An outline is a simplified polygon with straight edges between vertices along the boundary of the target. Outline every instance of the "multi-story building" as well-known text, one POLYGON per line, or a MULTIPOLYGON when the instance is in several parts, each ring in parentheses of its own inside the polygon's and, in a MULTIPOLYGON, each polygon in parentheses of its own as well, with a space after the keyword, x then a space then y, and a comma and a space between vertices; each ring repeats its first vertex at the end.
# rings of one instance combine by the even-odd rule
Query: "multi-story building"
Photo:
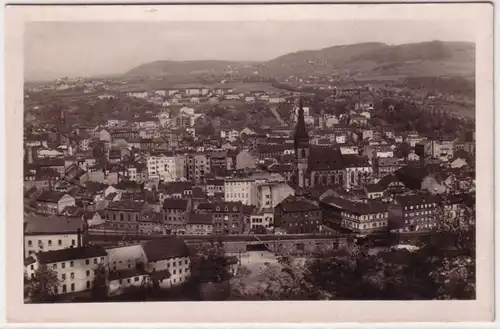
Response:
POLYGON ((216 174, 216 173, 227 169, 226 159, 227 153, 226 151, 215 151, 210 153, 209 152, 210 166, 210 167, 212 174, 216 174))
POLYGON ((244 230, 244 224, 242 212, 242 203, 238 202, 217 202, 213 204, 213 216, 214 234, 241 234, 244 230))
POLYGON ((316 205, 304 199, 293 196, 290 196, 282 201, 274 210, 274 216, 275 226, 284 230, 288 234, 317 233, 322 231, 323 222, 321 209, 316 205))
POLYGON ((389 219, 389 227, 391 231, 402 232, 428 231, 437 228, 439 219, 436 215, 437 204, 438 200, 436 196, 425 194, 412 194, 408 195, 404 195, 396 196, 394 201, 389 207, 391 215, 389 219))
POLYGON ((63 249, 36 253, 29 257, 25 262, 25 270, 28 277, 33 277, 37 269, 42 265, 52 270, 56 273, 59 280, 59 284, 55 289, 54 294, 63 294, 89 290, 92 290, 92 283, 94 279, 94 271, 100 263, 107 268, 108 264, 108 259, 106 251, 102 246, 94 245, 89 246, 63 249))
POLYGON ((387 205, 381 202, 372 200, 367 200, 356 202, 347 200, 343 200, 341 216, 342 218, 341 227, 342 227, 358 234, 368 234, 378 232, 388 231, 388 209, 387 205))
POLYGON ((367 184, 371 184, 373 177, 373 169, 369 162, 367 157, 360 156, 354 155, 343 155, 343 161, 346 171, 346 178, 344 186, 346 190, 350 190, 354 188, 360 188, 367 184))
POLYGON ((255 212, 251 214, 250 221, 250 225, 249 229, 252 230, 256 231, 260 227, 264 228, 265 229, 269 229, 274 227, 274 209, 272 208, 266 208, 268 209, 264 209, 253 211, 255 212))
POLYGON ((173 170, 175 165, 175 156, 173 153, 167 154, 166 153, 158 154, 153 153, 152 155, 147 158, 148 179, 157 181, 161 180, 168 181, 174 181, 174 174, 173 170))
POLYGON ((79 217, 71 217, 53 216, 49 217, 39 216, 31 216, 26 219, 24 230, 24 250, 25 258, 35 253, 70 248, 81 247, 87 245, 88 241, 87 229, 87 225, 86 221, 79 217))
POLYGON ((50 215, 56 215, 62 213, 66 207, 75 206, 75 199, 70 195, 63 192, 49 191, 45 191, 40 194, 36 200, 36 211, 41 214, 50 215))
POLYGON ((111 233, 114 231, 120 231, 120 232, 133 235, 139 233, 139 222, 141 215, 145 208, 145 203, 138 201, 125 200, 121 201, 110 202, 105 209, 106 229, 111 233))
POLYGON ((203 153, 197 153, 193 154, 188 154, 186 157, 186 176, 187 180, 191 181, 196 184, 202 183, 205 179, 211 172, 210 167, 210 159, 208 155, 203 153))
POLYGON ((165 230, 167 234, 185 234, 186 230, 186 225, 188 221, 191 208, 191 199, 183 199, 169 198, 163 200, 163 207, 164 217, 163 222, 165 226, 165 230))
POLYGON ((209 235, 213 233, 213 228, 212 213, 192 213, 189 217, 186 227, 186 235, 209 235))
POLYGON ((251 177, 235 177, 231 178, 225 179, 224 184, 225 201, 230 202, 240 202, 246 205, 253 205, 258 206, 259 201, 258 196, 257 185, 255 179, 251 177))
POLYGON ((286 183, 282 182, 266 182, 257 186, 257 191, 258 201, 257 206, 260 208, 274 208, 285 199, 291 195, 295 195, 295 190, 286 183))
POLYGON ((163 238, 161 239, 155 239, 142 243, 144 257, 145 269, 149 274, 154 285, 160 288, 169 288, 180 285, 188 281, 191 274, 191 265, 190 252, 183 239, 177 238, 163 238))

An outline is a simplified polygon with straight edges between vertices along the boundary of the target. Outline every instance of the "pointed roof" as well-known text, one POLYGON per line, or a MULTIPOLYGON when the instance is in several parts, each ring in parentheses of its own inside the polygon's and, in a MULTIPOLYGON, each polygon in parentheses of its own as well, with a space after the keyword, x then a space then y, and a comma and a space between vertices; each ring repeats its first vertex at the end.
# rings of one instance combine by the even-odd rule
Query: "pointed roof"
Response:
POLYGON ((294 138, 294 148, 296 149, 303 145, 308 146, 309 144, 309 137, 307 132, 305 123, 303 106, 302 101, 302 97, 300 97, 299 100, 298 120, 297 123, 294 138))

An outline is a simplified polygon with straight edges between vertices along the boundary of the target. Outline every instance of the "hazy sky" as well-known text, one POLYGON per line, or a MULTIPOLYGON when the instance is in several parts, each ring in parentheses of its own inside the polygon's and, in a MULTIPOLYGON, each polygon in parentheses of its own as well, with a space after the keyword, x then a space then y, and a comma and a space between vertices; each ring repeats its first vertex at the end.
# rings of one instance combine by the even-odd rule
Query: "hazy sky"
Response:
POLYGON ((270 21, 248 22, 164 22, 105 23, 83 22, 30 23, 26 25, 25 36, 25 79, 30 80, 41 80, 62 77, 89 76, 103 74, 124 73, 135 66, 146 62, 158 60, 186 60, 209 59, 242 60, 267 60, 291 52, 301 50, 313 50, 336 45, 366 42, 383 42, 389 44, 397 44, 435 40, 452 41, 475 41, 475 33, 469 24, 459 21, 444 20, 440 21, 385 21, 314 21, 274 22, 270 21))

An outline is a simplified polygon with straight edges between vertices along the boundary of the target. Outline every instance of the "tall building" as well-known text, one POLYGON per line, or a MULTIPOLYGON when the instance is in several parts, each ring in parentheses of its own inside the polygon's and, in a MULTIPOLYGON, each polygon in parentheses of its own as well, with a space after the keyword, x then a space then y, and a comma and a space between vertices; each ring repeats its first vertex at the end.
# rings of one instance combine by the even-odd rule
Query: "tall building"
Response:
POLYGON ((321 147, 310 145, 305 123, 304 118, 304 112, 302 108, 302 102, 300 99, 300 105, 294 139, 294 152, 295 154, 293 179, 298 188, 304 188, 318 186, 343 185, 345 179, 346 173, 341 152, 339 148, 327 147, 321 147))
POLYGON ((302 104, 302 98, 300 98, 299 103, 298 120, 294 137, 295 163, 296 180, 296 184, 300 187, 305 187, 309 185, 309 181, 307 177, 306 177, 308 169, 308 161, 310 150, 309 140, 309 136, 306 130, 305 122, 304 117, 304 112, 302 104))

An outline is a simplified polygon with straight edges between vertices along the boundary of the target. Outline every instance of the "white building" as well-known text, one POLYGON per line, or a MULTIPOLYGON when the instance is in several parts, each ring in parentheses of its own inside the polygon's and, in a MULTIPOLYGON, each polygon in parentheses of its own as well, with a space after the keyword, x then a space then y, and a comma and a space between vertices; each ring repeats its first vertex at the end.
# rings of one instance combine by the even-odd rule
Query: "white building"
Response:
POLYGON ((43 265, 57 273, 57 277, 60 281, 58 287, 54 290, 55 294, 64 294, 88 290, 92 289, 92 283, 94 279, 94 271, 100 263, 107 268, 108 260, 106 250, 101 246, 94 245, 84 247, 64 249, 37 253, 29 257, 25 262, 25 272, 29 279, 34 276, 39 266, 43 265))
POLYGON ((150 180, 169 182, 177 181, 184 177, 185 162, 184 158, 178 155, 172 155, 160 154, 158 155, 153 155, 147 158, 147 164, 148 176, 150 180))
POLYGON ((225 202, 240 202, 246 205, 253 205, 257 206, 258 204, 257 185, 255 179, 251 178, 229 178, 224 181, 225 202))
POLYGON ((86 231, 85 221, 81 218, 70 218, 59 216, 52 216, 48 217, 42 216, 33 216, 27 218, 24 230, 24 257, 40 252, 50 251, 76 247, 86 244, 83 238, 86 231))
POLYGON ((189 278, 191 274, 190 266, 191 268, 190 252, 183 239, 177 238, 163 238, 159 239, 150 240, 141 244, 143 249, 145 262, 145 270, 150 274, 152 281, 156 283, 160 288, 168 288, 185 283, 189 278))

